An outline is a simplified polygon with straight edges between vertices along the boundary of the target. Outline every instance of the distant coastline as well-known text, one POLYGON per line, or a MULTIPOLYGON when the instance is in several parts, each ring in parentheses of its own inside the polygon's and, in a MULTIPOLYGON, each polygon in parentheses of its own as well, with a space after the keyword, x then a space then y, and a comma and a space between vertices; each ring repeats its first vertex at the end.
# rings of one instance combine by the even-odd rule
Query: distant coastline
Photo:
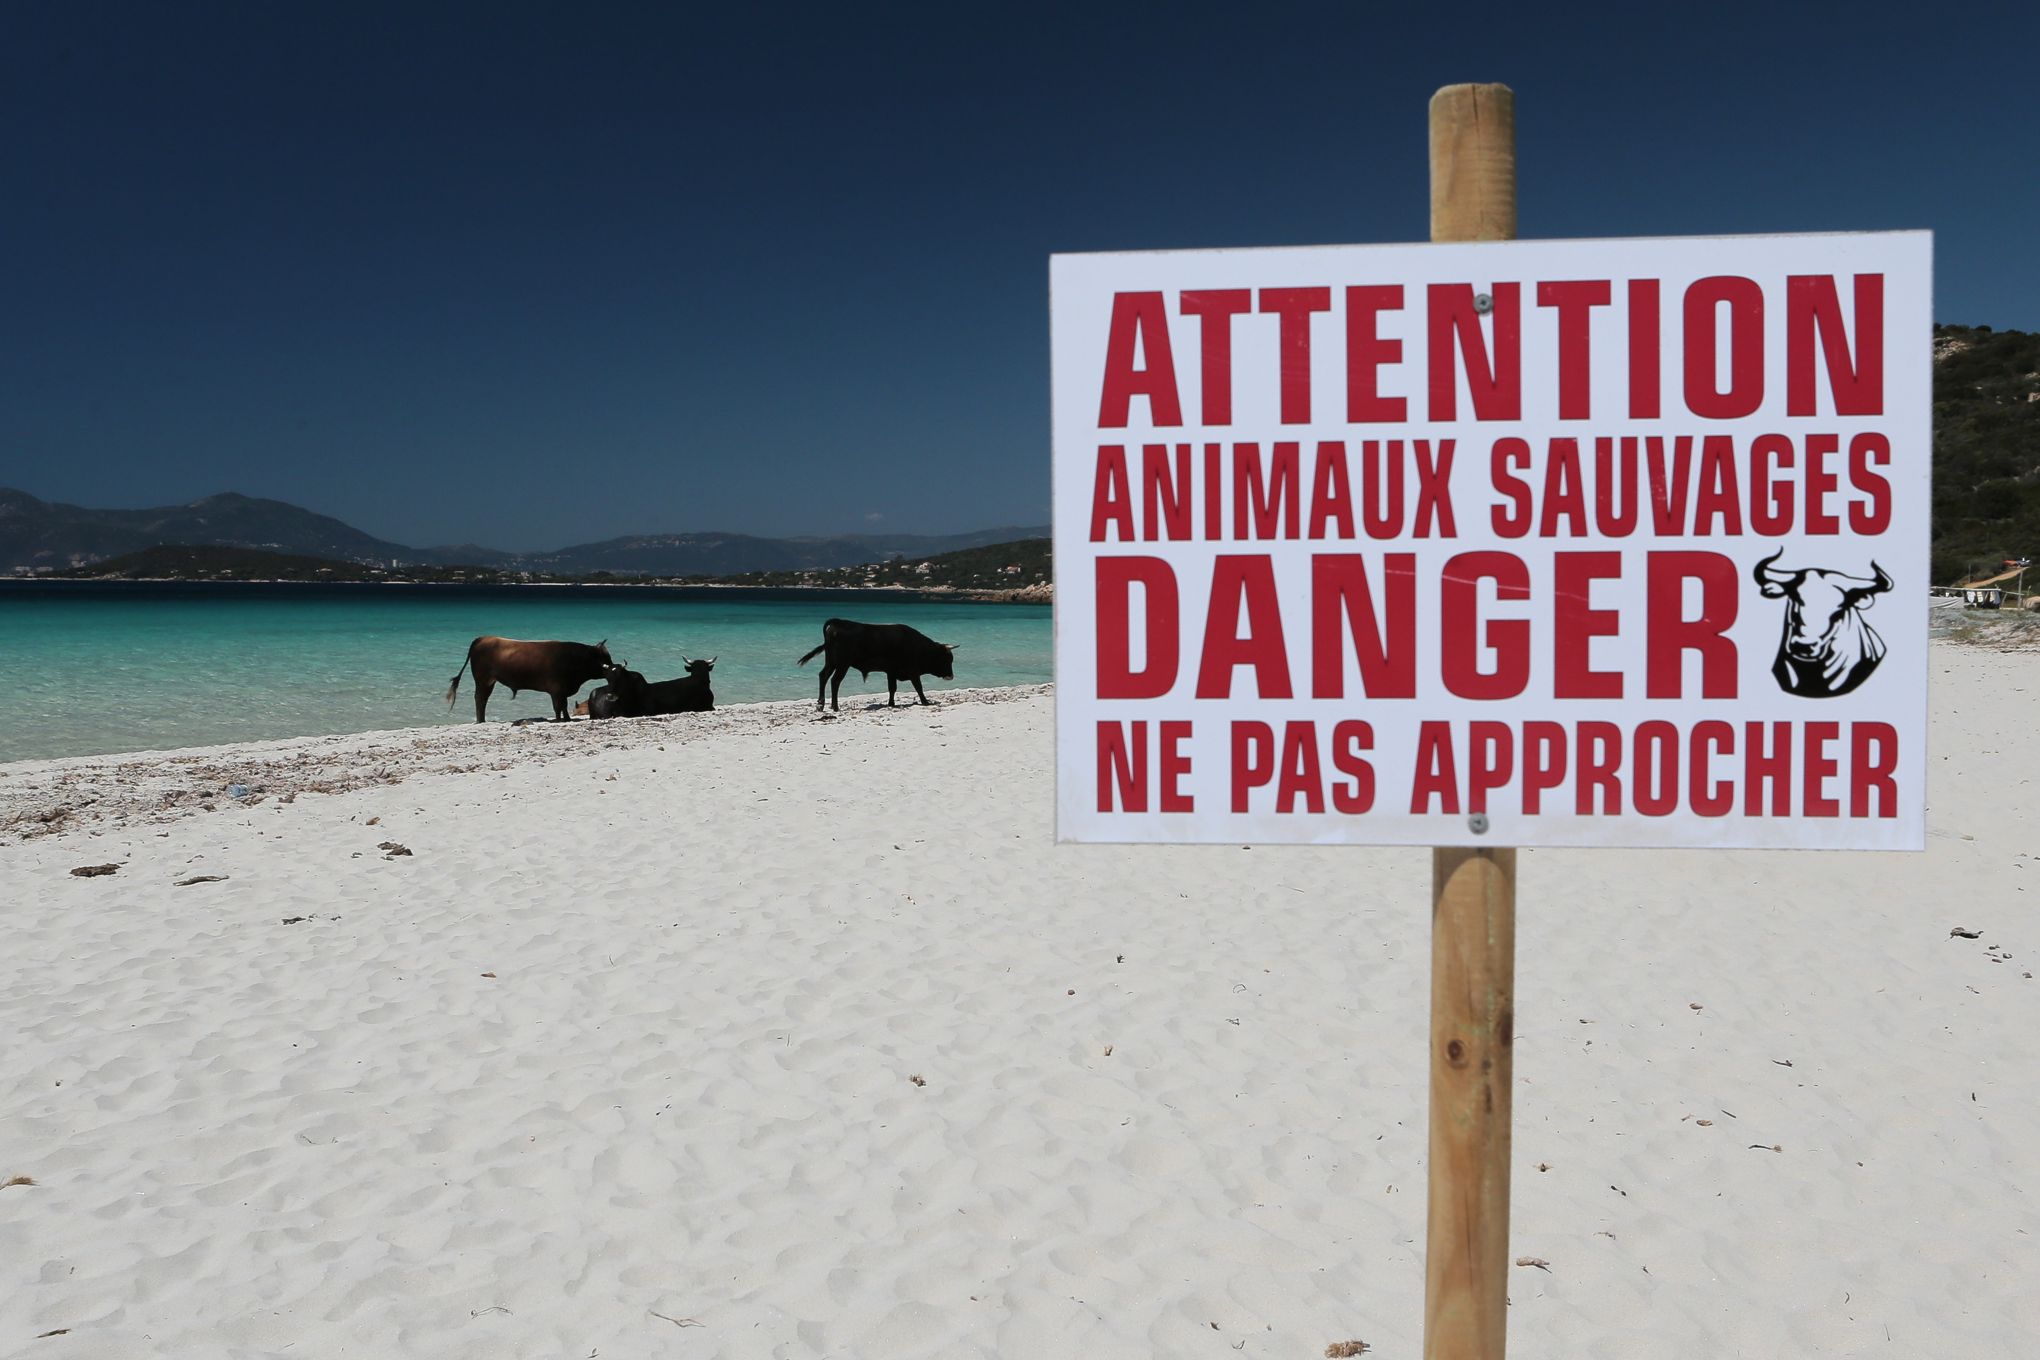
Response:
POLYGON ((904 557, 847 566, 729 573, 549 572, 464 564, 381 563, 301 555, 229 545, 162 545, 74 567, 2 578, 0 582, 60 583, 89 589, 121 584, 407 587, 415 590, 445 587, 691 589, 722 591, 797 591, 811 599, 819 590, 871 594, 890 599, 1052 604, 1050 541, 1040 538, 969 548, 917 560, 904 557))
POLYGON ((434 581, 346 578, 311 580, 280 578, 220 579, 177 577, 45 577, 0 577, 0 593, 19 596, 139 593, 137 586, 153 591, 217 592, 223 594, 245 591, 359 593, 388 592, 477 594, 590 591, 666 593, 679 598, 742 595, 763 599, 854 600, 864 599, 916 603, 960 603, 1053 605, 1053 586, 1045 583, 1007 589, 959 587, 854 586, 653 580, 518 580, 434 581))

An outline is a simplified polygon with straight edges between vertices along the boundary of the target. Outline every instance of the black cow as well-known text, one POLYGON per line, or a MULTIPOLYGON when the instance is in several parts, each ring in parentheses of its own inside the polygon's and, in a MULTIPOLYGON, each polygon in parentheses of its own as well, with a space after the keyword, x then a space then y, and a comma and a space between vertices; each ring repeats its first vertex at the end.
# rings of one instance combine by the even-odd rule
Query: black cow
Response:
POLYGON ((453 678, 445 695, 450 710, 463 674, 472 668, 475 685, 476 722, 484 722, 488 699, 496 684, 506 685, 513 695, 523 690, 539 690, 551 697, 556 721, 569 721, 567 702, 585 683, 602 677, 612 663, 605 641, 594 645, 562 641, 527 641, 484 635, 472 640, 462 667, 453 678))
POLYGON ((874 672, 886 673, 888 681, 888 707, 896 705, 897 685, 902 678, 910 680, 921 704, 929 704, 920 677, 929 674, 945 680, 953 679, 953 645, 936 642, 905 624, 871 624, 832 618, 824 623, 824 642, 798 659, 801 666, 819 653, 826 653, 819 680, 817 706, 819 711, 826 697, 831 710, 839 709, 838 698, 842 681, 849 670, 856 669, 864 679, 874 672))
POLYGON ((619 663, 604 670, 609 683, 594 691, 575 711, 594 719, 650 716, 689 712, 711 711, 715 704, 709 676, 716 659, 694 660, 683 658, 688 663, 686 676, 649 684, 639 672, 629 670, 619 663))
POLYGON ((1873 561, 1874 580, 1819 568, 1784 570, 1773 567, 1783 549, 1755 565, 1754 576, 1764 597, 1787 600, 1783 630, 1772 673, 1785 692, 1816 698, 1835 697, 1851 692, 1869 678, 1886 653, 1884 641, 1861 617, 1878 595, 1893 589, 1894 581, 1873 561))
POLYGON ((642 674, 630 670, 619 661, 603 670, 607 683, 594 691, 575 711, 594 719, 641 716, 651 711, 647 695, 650 687, 642 674))
POLYGON ((710 672, 717 658, 712 657, 704 660, 688 659, 683 656, 688 671, 685 676, 648 685, 645 692, 645 712, 649 714, 665 714, 711 711, 715 705, 710 680, 710 672))

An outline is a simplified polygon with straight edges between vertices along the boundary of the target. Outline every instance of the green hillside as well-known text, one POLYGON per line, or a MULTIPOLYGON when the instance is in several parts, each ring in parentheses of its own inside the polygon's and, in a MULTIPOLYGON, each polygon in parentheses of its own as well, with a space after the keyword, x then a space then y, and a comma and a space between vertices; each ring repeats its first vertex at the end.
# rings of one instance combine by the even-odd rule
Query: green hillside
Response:
POLYGON ((1995 573, 2005 559, 2040 555, 2040 334, 1951 325, 1934 327, 1934 491, 1931 575, 1935 584, 1949 584, 1995 573))

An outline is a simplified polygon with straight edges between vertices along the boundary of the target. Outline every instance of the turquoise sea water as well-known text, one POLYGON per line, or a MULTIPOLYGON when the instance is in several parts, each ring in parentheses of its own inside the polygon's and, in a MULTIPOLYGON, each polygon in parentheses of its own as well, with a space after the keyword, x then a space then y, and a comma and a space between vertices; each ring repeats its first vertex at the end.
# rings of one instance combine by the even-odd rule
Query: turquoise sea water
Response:
MULTIPOLYGON (((118 752, 473 721, 472 679, 465 677, 450 715, 443 695, 472 638, 480 634, 609 642, 611 653, 654 681, 683 673, 682 655, 717 658, 713 682, 718 704, 814 696, 820 659, 801 669, 794 661, 821 640, 821 621, 831 616, 910 624, 940 641, 958 644, 955 687, 1044 682, 1051 677, 1051 628, 1049 607, 917 602, 831 592, 741 593, 690 588, 421 587, 0 582, 0 761, 118 752)), ((551 715, 544 695, 510 696, 499 687, 489 703, 490 721, 551 715)), ((842 693, 885 693, 882 676, 863 683, 852 672, 842 693)), ((928 681, 931 697, 948 682, 928 681)))

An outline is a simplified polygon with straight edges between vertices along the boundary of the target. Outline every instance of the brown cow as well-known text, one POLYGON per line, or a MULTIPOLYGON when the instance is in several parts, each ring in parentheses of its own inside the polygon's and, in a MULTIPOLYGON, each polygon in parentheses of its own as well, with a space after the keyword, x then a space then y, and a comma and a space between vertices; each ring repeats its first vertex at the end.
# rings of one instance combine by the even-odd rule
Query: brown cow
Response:
POLYGON ((604 641, 593 645, 563 641, 526 641, 484 635, 472 641, 462 668, 452 679, 446 697, 451 709, 463 673, 472 668, 475 684, 476 722, 485 722, 487 701, 496 684, 506 685, 514 695, 523 690, 537 690, 551 697, 556 721, 569 721, 567 702, 585 683, 600 678, 612 663, 604 641))

